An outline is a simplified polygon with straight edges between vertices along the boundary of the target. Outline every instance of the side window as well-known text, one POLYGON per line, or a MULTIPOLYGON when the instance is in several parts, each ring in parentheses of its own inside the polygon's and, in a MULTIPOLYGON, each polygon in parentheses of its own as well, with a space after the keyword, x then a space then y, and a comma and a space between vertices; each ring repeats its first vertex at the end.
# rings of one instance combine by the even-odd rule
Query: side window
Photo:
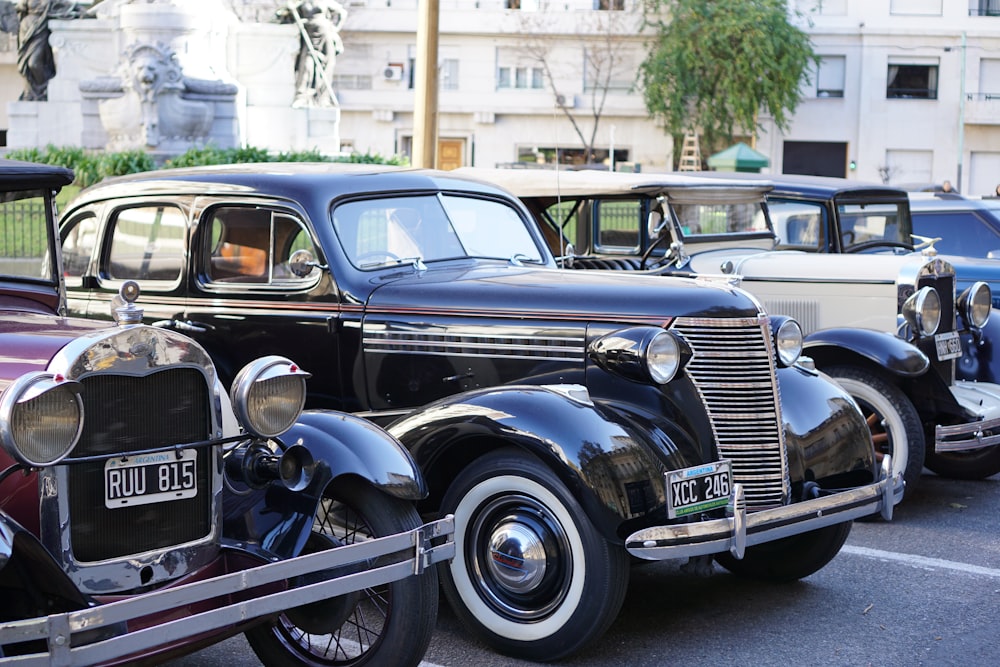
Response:
POLYGON ((1000 251, 1000 236, 974 214, 970 212, 953 212, 949 213, 913 213, 912 218, 914 234, 922 237, 942 239, 934 244, 936 249, 943 254, 977 257, 985 257, 991 252, 1000 251))
POLYGON ((305 228, 297 218, 287 213, 254 207, 219 207, 211 210, 202 226, 203 234, 201 245, 203 252, 202 272, 209 282, 222 284, 239 283, 262 285, 293 286, 314 282, 320 270, 316 267, 317 253, 314 243, 305 228))
POLYGON ((596 201, 595 212, 595 219, 597 242, 597 247, 603 249, 637 251, 639 243, 639 227, 641 220, 641 203, 637 200, 622 201, 612 200, 596 201))
POLYGON ((106 271, 108 279, 125 280, 177 282, 182 274, 185 243, 186 220, 183 212, 177 207, 166 205, 153 205, 124 208, 117 211, 110 229, 111 240, 106 271))
POLYGON ((61 230, 63 267, 65 282, 68 287, 78 287, 82 285, 82 277, 87 273, 97 240, 98 228, 97 217, 91 212, 86 212, 72 220, 61 230))
POLYGON ((824 211, 822 205, 804 202, 768 199, 768 208, 773 228, 779 240, 779 246, 805 250, 818 250, 824 238, 824 211))

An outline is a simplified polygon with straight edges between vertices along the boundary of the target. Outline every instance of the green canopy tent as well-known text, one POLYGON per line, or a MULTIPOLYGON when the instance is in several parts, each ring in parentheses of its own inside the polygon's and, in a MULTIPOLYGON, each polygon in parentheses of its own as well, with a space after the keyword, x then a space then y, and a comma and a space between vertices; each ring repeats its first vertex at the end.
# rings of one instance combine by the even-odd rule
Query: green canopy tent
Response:
POLYGON ((721 171, 751 172, 758 173, 770 164, 768 157, 750 147, 744 143, 740 142, 728 148, 709 157, 706 162, 711 169, 721 171))

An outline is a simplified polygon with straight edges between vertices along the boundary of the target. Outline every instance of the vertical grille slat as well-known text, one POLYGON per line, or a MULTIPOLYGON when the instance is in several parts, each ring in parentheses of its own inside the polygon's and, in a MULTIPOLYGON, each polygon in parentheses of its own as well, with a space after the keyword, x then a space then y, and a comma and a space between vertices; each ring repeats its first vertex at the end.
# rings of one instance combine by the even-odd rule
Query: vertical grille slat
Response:
MULTIPOLYGON (((149 448, 205 440, 210 434, 210 402, 205 378, 199 371, 188 368, 172 368, 141 377, 107 374, 82 378, 85 416, 83 433, 73 455, 79 457, 136 451, 149 448)), ((199 494, 192 498, 112 509, 104 505, 104 461, 82 463, 68 466, 69 519, 72 549, 76 561, 90 562, 123 557, 199 539, 207 535, 212 528, 211 513, 210 452, 200 449, 196 471, 199 494)))
POLYGON ((683 336, 694 354, 684 369, 704 401, 721 456, 732 461, 734 480, 744 485, 748 511, 767 509, 786 504, 789 493, 788 470, 768 318, 755 319, 677 318, 672 329, 683 336))

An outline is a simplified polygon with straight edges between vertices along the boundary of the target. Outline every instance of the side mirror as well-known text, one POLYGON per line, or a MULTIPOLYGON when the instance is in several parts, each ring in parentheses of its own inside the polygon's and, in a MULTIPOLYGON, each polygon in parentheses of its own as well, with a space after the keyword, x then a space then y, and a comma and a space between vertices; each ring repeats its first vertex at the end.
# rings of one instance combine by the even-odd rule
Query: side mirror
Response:
POLYGON ((300 278, 304 278, 308 276, 314 268, 324 268, 319 265, 310 251, 305 249, 300 249, 293 252, 290 257, 288 262, 289 268, 293 275, 300 278))

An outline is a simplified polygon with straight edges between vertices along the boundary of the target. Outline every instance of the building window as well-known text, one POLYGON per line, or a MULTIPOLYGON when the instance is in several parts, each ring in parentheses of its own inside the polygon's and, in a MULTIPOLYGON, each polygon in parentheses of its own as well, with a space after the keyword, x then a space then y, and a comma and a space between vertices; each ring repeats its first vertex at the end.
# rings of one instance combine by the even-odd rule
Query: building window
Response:
POLYGON ((544 73, 542 68, 538 68, 501 66, 498 70, 497 85, 498 89, 540 89, 544 88, 544 73))
POLYGON ((594 8, 598 10, 611 10, 620 11, 624 10, 625 0, 595 0, 594 4, 594 8))
POLYGON ((1000 0, 979 0, 973 4, 975 5, 970 7, 970 15, 987 16, 1000 16, 1000 0))
POLYGON ((816 79, 816 98, 842 98, 844 94, 845 72, 845 56, 823 56, 817 66, 816 79))
POLYGON ((938 65, 923 65, 889 64, 888 72, 887 99, 937 99, 938 65))
POLYGON ((439 83, 442 90, 457 90, 459 87, 459 63, 458 59, 450 58, 442 59, 439 71, 439 83))

